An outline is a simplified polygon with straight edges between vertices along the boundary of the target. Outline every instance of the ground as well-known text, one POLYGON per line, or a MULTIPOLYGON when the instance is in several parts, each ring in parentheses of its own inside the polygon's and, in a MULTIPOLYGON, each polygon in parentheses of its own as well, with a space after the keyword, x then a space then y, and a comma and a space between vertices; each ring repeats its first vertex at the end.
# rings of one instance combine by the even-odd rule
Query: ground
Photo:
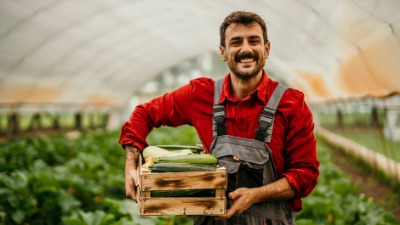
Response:
POLYGON ((390 181, 383 179, 382 175, 374 173, 369 169, 362 163, 351 157, 342 151, 336 148, 332 147, 331 149, 332 159, 333 163, 343 172, 349 176, 354 184, 366 195, 372 198, 375 202, 383 207, 387 210, 392 212, 400 222, 400 184, 397 185, 390 181))

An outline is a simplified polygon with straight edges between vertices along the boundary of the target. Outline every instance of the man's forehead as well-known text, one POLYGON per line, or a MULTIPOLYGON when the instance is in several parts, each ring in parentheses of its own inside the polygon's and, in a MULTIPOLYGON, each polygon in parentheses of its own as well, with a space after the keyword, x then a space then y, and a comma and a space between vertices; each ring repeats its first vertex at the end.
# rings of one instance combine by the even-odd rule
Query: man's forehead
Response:
POLYGON ((262 35, 262 30, 260 25, 256 22, 252 22, 252 23, 245 24, 241 23, 233 23, 228 26, 225 32, 228 34, 233 32, 238 31, 244 28, 250 28, 255 30, 253 31, 260 32, 260 35, 262 35))

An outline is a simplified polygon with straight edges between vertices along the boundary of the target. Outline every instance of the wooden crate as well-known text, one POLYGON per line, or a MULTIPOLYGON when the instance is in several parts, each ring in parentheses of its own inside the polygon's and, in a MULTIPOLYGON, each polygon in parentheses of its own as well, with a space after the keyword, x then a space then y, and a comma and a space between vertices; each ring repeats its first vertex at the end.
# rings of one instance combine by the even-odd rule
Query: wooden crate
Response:
POLYGON ((220 168, 215 171, 189 172, 178 172, 152 173, 148 170, 140 168, 139 184, 138 191, 138 200, 141 216, 153 216, 176 215, 225 215, 226 203, 225 193, 227 186, 227 176, 225 168, 220 168), (215 189, 215 197, 151 197, 151 191, 162 190, 187 190, 190 189, 215 189))

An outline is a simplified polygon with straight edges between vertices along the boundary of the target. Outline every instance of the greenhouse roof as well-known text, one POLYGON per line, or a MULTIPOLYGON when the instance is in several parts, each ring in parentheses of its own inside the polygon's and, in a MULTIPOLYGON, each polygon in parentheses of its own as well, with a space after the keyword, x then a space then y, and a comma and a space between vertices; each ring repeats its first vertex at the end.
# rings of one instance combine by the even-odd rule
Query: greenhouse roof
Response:
POLYGON ((270 0, 266 1, 248 0, 221 1, 215 0, 146 0, 60 0, 14 1, 1 0, 0 5, 0 103, 54 103, 124 105, 136 90, 166 69, 184 60, 209 52, 219 52, 219 26, 226 15, 233 11, 240 10, 256 12, 266 20, 272 52, 265 67, 286 81, 290 86, 302 90, 311 102, 336 98, 370 95, 383 96, 400 90, 400 0, 270 0))

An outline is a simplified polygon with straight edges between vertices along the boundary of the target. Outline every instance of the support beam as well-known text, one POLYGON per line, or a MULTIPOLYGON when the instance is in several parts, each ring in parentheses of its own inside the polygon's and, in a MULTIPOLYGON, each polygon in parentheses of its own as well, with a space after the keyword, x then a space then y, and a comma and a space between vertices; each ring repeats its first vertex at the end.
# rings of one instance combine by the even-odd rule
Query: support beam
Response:
POLYGON ((34 113, 32 116, 32 118, 29 125, 28 130, 32 131, 36 131, 42 129, 41 118, 41 114, 39 113, 34 113))
POLYGON ((75 115, 75 124, 74 128, 77 129, 81 129, 82 127, 82 114, 81 112, 77 112, 75 115))
POLYGON ((337 122, 336 120, 337 124, 335 124, 339 127, 343 127, 343 115, 341 110, 339 109, 336 110, 336 114, 337 122))
POLYGON ((9 136, 13 136, 19 132, 19 114, 17 112, 13 112, 8 115, 7 131, 7 135, 9 136))

